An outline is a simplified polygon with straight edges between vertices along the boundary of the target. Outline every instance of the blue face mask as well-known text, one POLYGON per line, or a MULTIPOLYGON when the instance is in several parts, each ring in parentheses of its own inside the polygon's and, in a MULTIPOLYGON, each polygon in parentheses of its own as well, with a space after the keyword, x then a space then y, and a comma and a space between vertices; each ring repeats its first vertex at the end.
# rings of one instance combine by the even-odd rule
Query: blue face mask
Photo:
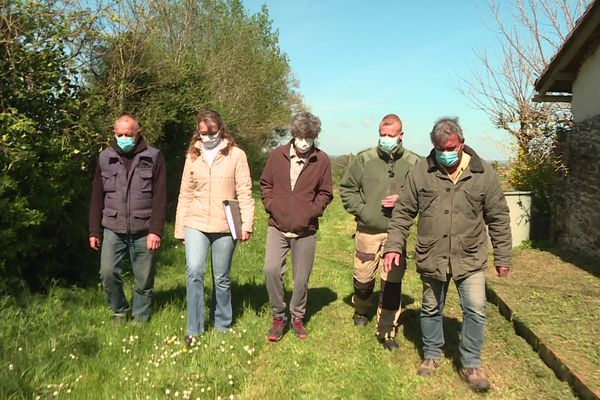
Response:
POLYGON ((117 137, 116 138, 117 144, 122 151, 126 153, 132 150, 135 146, 135 137, 121 136, 117 137))
POLYGON ((383 151, 387 153, 392 153, 396 150, 398 149, 399 145, 398 141, 398 137, 382 136, 380 136, 378 144, 378 147, 383 151))
POLYGON ((459 158, 459 156, 458 151, 444 152, 436 150, 435 151, 435 155, 437 162, 445 167, 449 167, 454 165, 458 162, 459 158))

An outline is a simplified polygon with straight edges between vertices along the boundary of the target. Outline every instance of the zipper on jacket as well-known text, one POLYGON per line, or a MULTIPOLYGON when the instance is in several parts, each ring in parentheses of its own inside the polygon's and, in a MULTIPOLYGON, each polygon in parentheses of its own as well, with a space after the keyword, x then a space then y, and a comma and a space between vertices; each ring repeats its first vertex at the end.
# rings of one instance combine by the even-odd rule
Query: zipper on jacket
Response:
POLYGON ((126 174, 125 174, 127 181, 126 180, 125 201, 125 218, 127 229, 126 227, 126 232, 128 235, 131 234, 131 224, 130 217, 131 213, 130 206, 130 193, 131 177, 133 176, 133 172, 136 166, 132 160, 131 170, 129 171, 125 168, 124 163, 120 161, 122 166, 125 170, 126 174))
POLYGON ((212 165, 214 165, 219 157, 221 156, 221 150, 219 150, 216 155, 211 164, 209 165, 203 157, 201 154, 202 160, 208 167, 209 176, 208 179, 208 202, 207 209, 208 207, 207 218, 207 223, 210 223, 211 211, 211 202, 212 196, 211 198, 212 190, 212 165))
MULTIPOLYGON (((209 176, 208 181, 208 202, 207 209, 208 207, 207 218, 207 222, 211 223, 210 222, 211 206, 211 202, 212 182, 212 167, 210 164, 208 167, 209 176)), ((214 164, 214 159, 213 162, 214 164)))
POLYGON ((137 153, 132 161, 132 162, 130 171, 126 171, 126 175, 127 179, 125 195, 126 197, 126 214, 127 230, 127 234, 131 234, 132 229, 131 228, 131 199, 130 192, 131 182, 134 174, 139 162, 137 153))
MULTIPOLYGON (((303 173, 306 169, 310 163, 311 156, 308 156, 305 163, 297 177, 296 182, 296 183, 293 189, 291 188, 291 184, 290 182, 290 186, 289 207, 290 219, 288 232, 292 232, 291 227, 292 229, 292 220, 294 213, 293 206, 292 208, 293 197, 293 193, 298 184, 298 182, 303 173)), ((290 157, 290 159, 290 170, 291 168, 291 163, 292 161, 290 157)))

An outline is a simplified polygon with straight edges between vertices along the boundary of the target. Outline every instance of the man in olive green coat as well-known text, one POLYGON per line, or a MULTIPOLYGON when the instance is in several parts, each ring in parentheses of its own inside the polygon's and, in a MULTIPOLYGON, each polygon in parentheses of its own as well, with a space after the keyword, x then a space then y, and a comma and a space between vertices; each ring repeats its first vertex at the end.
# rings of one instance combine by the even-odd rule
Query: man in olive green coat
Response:
POLYGON ((384 270, 392 270, 404 252, 406 237, 415 217, 419 214, 415 253, 417 272, 421 274, 423 285, 423 297, 420 317, 422 334, 424 360, 417 370, 417 374, 428 377, 439 366, 444 340, 442 324, 442 314, 449 281, 453 279, 459 292, 463 314, 462 336, 459 347, 462 366, 460 375, 476 392, 489 390, 489 383, 481 367, 480 355, 486 319, 485 308, 485 269, 488 262, 486 224, 493 248, 495 268, 500 276, 507 276, 511 264, 512 246, 509 212, 496 172, 470 148, 465 146, 462 130, 457 119, 443 118, 436 122, 430 135, 434 148, 426 159, 422 160, 412 169, 394 208, 388 232, 389 236, 384 251, 384 270))
POLYGON ((378 270, 381 278, 381 289, 377 311, 377 322, 376 335, 386 350, 392 351, 398 348, 395 338, 401 307, 401 282, 405 271, 406 257, 401 257, 399 268, 395 268, 389 273, 384 272, 382 252, 386 241, 388 224, 395 201, 409 171, 420 160, 417 155, 402 147, 403 132, 401 119, 392 113, 383 118, 379 126, 379 145, 361 152, 352 161, 340 185, 340 193, 345 209, 355 217, 357 228, 355 235, 355 251, 353 277, 354 288, 353 303, 355 308, 353 319, 355 326, 365 326, 368 322, 367 314, 371 304, 371 296, 373 292, 378 270))

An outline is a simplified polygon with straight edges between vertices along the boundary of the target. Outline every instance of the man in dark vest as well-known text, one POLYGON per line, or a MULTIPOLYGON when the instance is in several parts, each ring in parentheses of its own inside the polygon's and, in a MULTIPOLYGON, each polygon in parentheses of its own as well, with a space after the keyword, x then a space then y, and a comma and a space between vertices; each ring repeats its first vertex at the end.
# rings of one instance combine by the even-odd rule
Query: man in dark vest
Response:
POLYGON ((155 252, 160 246, 165 219, 166 205, 166 170, 164 156, 159 150, 147 144, 141 136, 137 119, 130 115, 121 115, 115 122, 113 132, 115 136, 108 148, 100 153, 94 176, 89 217, 89 244, 92 249, 101 251, 100 277, 112 312, 113 322, 118 323, 126 320, 130 307, 124 293, 120 264, 123 258, 129 253, 135 281, 135 287, 131 315, 134 323, 147 322, 150 317, 155 268, 155 252))

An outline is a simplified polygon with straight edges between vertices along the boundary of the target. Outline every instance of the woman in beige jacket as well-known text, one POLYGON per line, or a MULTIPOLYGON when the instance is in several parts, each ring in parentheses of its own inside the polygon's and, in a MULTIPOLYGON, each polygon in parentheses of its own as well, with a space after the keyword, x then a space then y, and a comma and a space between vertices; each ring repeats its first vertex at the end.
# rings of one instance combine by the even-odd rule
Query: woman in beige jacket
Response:
POLYGON ((251 236, 254 214, 254 202, 251 189, 252 185, 248 163, 244 151, 237 147, 218 113, 213 111, 203 111, 198 116, 197 130, 192 137, 188 150, 181 183, 176 216, 175 237, 185 241, 186 263, 187 331, 186 342, 189 346, 195 337, 204 333, 204 279, 208 249, 212 248, 213 290, 213 299, 210 312, 214 317, 215 330, 228 331, 232 321, 230 281, 231 260, 236 243, 230 232, 223 206, 223 200, 238 200, 242 218, 242 231, 240 240, 247 241, 251 236))

